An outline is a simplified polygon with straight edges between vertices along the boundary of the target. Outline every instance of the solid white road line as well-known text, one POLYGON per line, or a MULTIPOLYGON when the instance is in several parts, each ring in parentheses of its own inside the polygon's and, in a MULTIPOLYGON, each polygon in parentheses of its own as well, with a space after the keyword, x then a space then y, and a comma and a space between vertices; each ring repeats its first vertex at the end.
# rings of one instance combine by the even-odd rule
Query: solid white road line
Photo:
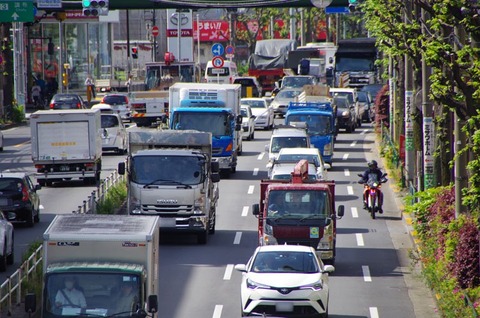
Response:
POLYGON ((228 264, 226 267, 226 268, 223 279, 226 280, 230 280, 231 278, 234 267, 234 265, 232 264, 228 264))
POLYGON ((262 154, 261 152, 257 158, 257 160, 262 160, 265 154, 263 151, 262 154))
POLYGON ((236 232, 235 237, 233 243, 235 245, 241 244, 240 243, 242 235, 242 232, 236 232))
POLYGON ((368 265, 363 265, 362 268, 363 275, 364 277, 364 281, 367 282, 372 282, 372 277, 371 279, 369 267, 368 265))
POLYGON ((364 244, 363 235, 360 233, 356 233, 357 246, 364 246, 364 244))
POLYGON ((357 143, 357 141, 353 141, 350 145, 351 147, 355 147, 357 143))
POLYGON ((353 187, 351 186, 347 186, 347 192, 349 195, 353 195, 354 194, 353 189, 353 187))
POLYGON ((353 207, 351 208, 352 218, 358 218, 358 211, 356 207, 353 207))
POLYGON ((379 318, 378 310, 377 307, 369 307, 370 314, 370 318, 379 318))
POLYGON ((253 172, 253 176, 257 176, 259 171, 259 168, 254 168, 253 172))
POLYGON ((247 191, 248 194, 253 194, 255 186, 254 185, 250 185, 248 189, 248 193, 247 191))
POLYGON ((248 215, 249 207, 250 206, 244 206, 242 210, 242 215, 241 213, 242 217, 243 217, 248 215))
POLYGON ((350 173, 349 169, 344 169, 344 175, 348 177, 349 175, 350 177, 350 173))
POLYGON ((223 307, 223 305, 216 305, 214 311, 212 318, 220 318, 222 313, 223 307))
POLYGON ((345 154, 344 154, 342 159, 345 160, 347 160, 349 156, 349 154, 347 153, 345 154))

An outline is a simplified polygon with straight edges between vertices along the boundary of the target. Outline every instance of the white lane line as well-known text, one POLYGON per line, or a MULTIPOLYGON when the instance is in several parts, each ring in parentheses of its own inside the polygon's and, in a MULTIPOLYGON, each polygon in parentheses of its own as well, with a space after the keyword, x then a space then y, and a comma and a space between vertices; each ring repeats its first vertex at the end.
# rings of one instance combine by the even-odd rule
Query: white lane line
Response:
POLYGON ((348 152, 347 154, 344 154, 342 159, 345 160, 347 160, 349 156, 348 152))
POLYGON ((232 264, 228 264, 226 267, 226 268, 223 279, 226 280, 230 280, 231 278, 234 267, 234 265, 232 264))
POLYGON ((347 192, 349 195, 353 195, 354 194, 353 189, 353 187, 351 186, 347 186, 347 192))
POLYGON ((249 207, 250 206, 244 206, 242 210, 242 212, 241 216, 244 217, 248 215, 249 207))
POLYGON ((212 318, 220 318, 222 313, 223 307, 223 305, 216 305, 214 311, 212 318))
POLYGON ((240 243, 242 235, 242 232, 236 232, 235 237, 233 243, 235 245, 241 244, 240 243))
POLYGON ((364 277, 364 281, 367 282, 372 282, 372 277, 371 279, 369 267, 368 265, 363 265, 362 268, 363 275, 364 277))
POLYGON ((365 134, 369 132, 371 130, 368 129, 366 129, 362 131, 361 134, 365 134))
POLYGON ((348 177, 349 175, 350 177, 350 173, 349 169, 344 169, 344 175, 348 177))
POLYGON ((369 307, 370 317, 371 318, 379 318, 378 310, 377 307, 369 307))
POLYGON ((353 207, 351 208, 352 218, 358 218, 358 211, 356 207, 353 207))
POLYGON ((254 185, 250 185, 248 189, 248 193, 247 191, 248 194, 253 194, 255 186, 254 185))
POLYGON ((263 152, 259 154, 257 158, 257 160, 262 160, 265 154, 264 152, 263 152))
POLYGON ((358 233, 356 234, 357 246, 364 246, 364 244, 363 235, 360 233, 358 233))
POLYGON ((259 171, 259 168, 254 168, 253 172, 253 176, 257 176, 259 171))
POLYGON ((355 147, 357 143, 357 141, 353 141, 350 145, 351 147, 355 147))

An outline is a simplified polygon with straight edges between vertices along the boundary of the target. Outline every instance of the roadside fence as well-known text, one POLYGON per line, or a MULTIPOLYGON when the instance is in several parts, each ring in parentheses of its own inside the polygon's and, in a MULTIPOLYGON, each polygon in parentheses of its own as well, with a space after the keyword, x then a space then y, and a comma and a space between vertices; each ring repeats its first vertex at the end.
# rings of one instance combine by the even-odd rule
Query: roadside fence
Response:
MULTIPOLYGON (((4 282, 0 286, 0 318, 6 310, 7 316, 11 316, 12 310, 16 307, 20 306, 23 300, 22 297, 26 294, 22 289, 22 283, 27 282, 33 278, 33 274, 42 263, 43 257, 43 248, 41 244, 31 256, 4 282)), ((86 200, 74 211, 71 213, 78 214, 95 214, 97 204, 103 202, 108 192, 111 188, 124 180, 126 176, 118 174, 117 170, 114 170, 111 175, 104 179, 86 200)))

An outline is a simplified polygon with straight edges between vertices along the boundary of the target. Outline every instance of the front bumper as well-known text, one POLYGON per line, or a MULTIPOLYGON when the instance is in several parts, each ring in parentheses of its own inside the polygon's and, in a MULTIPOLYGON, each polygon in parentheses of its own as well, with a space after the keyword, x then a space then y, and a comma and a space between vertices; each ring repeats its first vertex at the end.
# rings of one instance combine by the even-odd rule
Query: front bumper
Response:
POLYGON ((233 165, 233 161, 231 156, 227 157, 213 157, 212 160, 214 162, 218 162, 219 164, 219 168, 223 170, 228 169, 230 169, 233 165))

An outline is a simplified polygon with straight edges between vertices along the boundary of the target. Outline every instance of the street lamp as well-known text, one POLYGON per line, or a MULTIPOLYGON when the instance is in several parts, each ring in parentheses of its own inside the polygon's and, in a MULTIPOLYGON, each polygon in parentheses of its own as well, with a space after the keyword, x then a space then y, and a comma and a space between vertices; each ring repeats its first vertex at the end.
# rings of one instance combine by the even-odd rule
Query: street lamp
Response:
POLYGON ((313 6, 317 7, 318 8, 324 8, 328 6, 332 3, 333 0, 310 0, 313 6))

